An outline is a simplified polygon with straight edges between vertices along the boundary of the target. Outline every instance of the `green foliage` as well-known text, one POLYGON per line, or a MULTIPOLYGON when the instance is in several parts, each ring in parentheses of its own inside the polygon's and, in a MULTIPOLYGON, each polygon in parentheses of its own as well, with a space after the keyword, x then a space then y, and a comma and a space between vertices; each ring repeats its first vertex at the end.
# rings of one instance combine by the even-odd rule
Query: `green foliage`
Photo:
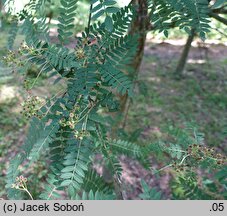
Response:
POLYGON ((184 29, 187 33, 191 34, 191 29, 195 29, 196 32, 198 32, 201 38, 204 39, 206 32, 209 32, 209 14, 210 10, 208 6, 208 0, 182 0, 178 1, 172 0, 162 0, 160 1, 152 1, 150 6, 153 11, 151 14, 151 21, 156 29, 160 31, 160 32, 164 32, 165 36, 168 36, 168 29, 174 26, 181 28, 179 29, 184 29))
POLYGON ((14 21, 11 25, 10 27, 8 41, 8 48, 11 49, 12 49, 15 39, 17 35, 18 29, 18 25, 17 21, 14 21))
POLYGON ((140 146, 133 143, 130 143, 126 141, 116 140, 110 140, 109 143, 111 147, 113 152, 116 153, 121 153, 125 155, 137 158, 143 157, 144 155, 144 148, 140 147, 140 146))
POLYGON ((81 196, 78 195, 74 198, 77 200, 114 200, 114 196, 108 195, 103 194, 103 193, 98 191, 94 192, 92 190, 89 192, 83 192, 81 196))
POLYGON ((65 149, 66 155, 63 162, 64 167, 61 171, 61 176, 60 176, 63 180, 61 184, 61 186, 67 186, 69 194, 72 196, 80 189, 81 185, 84 181, 85 175, 85 173, 88 169, 90 152, 88 147, 90 144, 90 142, 88 142, 80 140, 78 143, 72 142, 72 144, 70 145, 65 149))
POLYGON ((227 166, 223 166, 223 168, 215 174, 215 180, 217 180, 219 184, 220 183, 222 186, 223 184, 223 188, 221 192, 220 193, 223 197, 225 200, 227 197, 227 166))
POLYGON ((103 15, 105 15, 105 22, 104 20, 105 29, 110 32, 111 32, 114 30, 114 26, 112 16, 112 14, 117 13, 119 10, 119 8, 115 6, 117 2, 112 0, 91 0, 91 4, 94 6, 91 9, 92 18, 93 20, 97 20, 99 18, 103 15))
POLYGON ((58 19, 59 20, 58 29, 58 37, 61 43, 65 43, 64 44, 68 42, 73 33, 72 33, 71 29, 73 29, 74 25, 74 21, 76 13, 77 3, 79 1, 75 0, 69 0, 71 1, 65 0, 61 0, 61 2, 60 15, 58 19))
POLYGON ((84 182, 83 183, 82 188, 85 190, 83 191, 90 192, 91 190, 96 191, 101 191, 102 193, 107 195, 107 194, 111 195, 113 190, 113 185, 111 184, 106 183, 102 177, 98 174, 97 174, 95 170, 89 169, 86 174, 86 178, 84 182))
POLYGON ((173 198, 176 199, 182 199, 199 200, 197 199, 204 200, 225 199, 226 199, 226 190, 225 183, 220 181, 223 181, 226 177, 226 168, 224 168, 216 174, 215 178, 212 180, 211 178, 202 176, 204 177, 201 180, 199 176, 197 176, 195 172, 190 172, 183 174, 184 173, 179 174, 179 175, 172 183, 173 198), (200 179, 200 183, 198 182, 200 179))
POLYGON ((226 0, 216 0, 214 4, 212 5, 212 9, 216 9, 224 6, 225 4, 226 6, 226 0))
POLYGON ((171 184, 172 194, 173 199, 218 199, 224 199, 226 190, 224 182, 217 183, 217 178, 221 181, 225 179, 225 171, 226 157, 219 154, 214 151, 214 149, 208 148, 204 146, 204 135, 198 132, 196 127, 191 124, 187 124, 185 129, 177 129, 171 128, 168 131, 169 135, 174 139, 174 144, 171 144, 162 150, 165 151, 170 155, 173 160, 170 164, 166 166, 155 172, 155 174, 167 168, 172 168, 174 177, 171 184), (213 176, 213 173, 219 170, 217 175, 213 176), (203 172, 203 175, 196 172, 197 169, 199 172, 203 172), (220 191, 217 195, 216 191, 220 191))
POLYGON ((13 159, 12 159, 8 170, 7 173, 6 188, 8 189, 7 194, 8 192, 8 197, 11 199, 21 199, 22 195, 23 194, 15 189, 11 188, 15 181, 16 177, 18 177, 20 174, 20 172, 18 168, 22 163, 24 160, 24 155, 18 155, 13 159))
POLYGON ((43 200, 49 200, 61 198, 61 197, 58 193, 57 186, 59 185, 59 181, 56 177, 56 175, 51 172, 48 175, 47 179, 46 180, 47 183, 45 184, 43 192, 40 194, 39 198, 43 200))
POLYGON ((11 191, 15 191, 15 189, 11 189, 11 186, 14 182, 20 171, 19 169, 19 165, 20 165, 27 160, 31 163, 35 162, 39 158, 42 153, 46 155, 46 150, 48 149, 48 145, 52 140, 54 137, 56 130, 58 126, 54 124, 51 124, 47 126, 45 121, 40 121, 34 118, 33 118, 30 125, 27 138, 22 148, 23 149, 22 153, 18 155, 15 159, 11 161, 11 165, 7 175, 8 179, 7 181, 8 183, 6 187, 8 188, 9 192, 9 196, 12 198, 17 196, 15 192, 11 192, 11 191))
POLYGON ((140 194, 139 197, 144 200, 161 200, 162 195, 161 192, 157 191, 157 189, 155 188, 150 189, 149 187, 143 179, 141 182, 143 193, 140 194))
MULTIPOLYGON (((135 143, 116 139, 112 134, 112 125, 114 121, 108 113, 115 111, 119 108, 117 94, 133 96, 133 84, 128 75, 128 65, 134 60, 137 50, 138 34, 129 35, 128 31, 134 19, 136 11, 132 5, 122 8, 116 8, 115 1, 107 0, 94 0, 90 2, 91 7, 88 25, 81 37, 77 37, 75 44, 68 45, 73 36, 74 21, 76 14, 77 0, 61 0, 60 15, 58 19, 59 23, 57 26, 59 43, 55 44, 51 42, 49 35, 49 27, 42 16, 44 1, 30 1, 17 17, 22 23, 20 27, 25 37, 25 42, 18 51, 11 52, 6 61, 24 71, 31 65, 36 65, 39 71, 37 79, 43 72, 55 79, 55 85, 60 81, 66 82, 65 89, 45 101, 31 120, 26 140, 22 148, 22 153, 17 155, 11 162, 7 176, 7 185, 9 198, 23 198, 17 187, 11 188, 17 176, 21 175, 20 165, 27 167, 38 161, 43 154, 49 166, 48 174, 42 192, 38 195, 42 199, 54 199, 59 198, 59 191, 64 190, 70 199, 118 199, 121 192, 122 167, 119 158, 122 154, 139 160, 146 168, 150 169, 149 157, 151 153, 160 154, 167 154, 171 160, 177 163, 168 165, 177 168, 191 163, 196 166, 200 165, 206 167, 211 165, 215 167, 217 161, 222 163, 224 159, 210 154, 206 148, 199 147, 203 144, 203 134, 198 133, 194 127, 189 127, 189 131, 194 131, 192 136, 183 131, 171 130, 174 137, 173 143, 158 142, 143 147, 135 143), (113 184, 106 183, 102 175, 98 174, 93 168, 92 163, 97 154, 101 154, 104 162, 104 166, 110 171, 113 184), (198 157, 203 157, 202 161, 198 163, 198 157), (12 61, 12 57, 19 60, 12 61), (103 20, 101 15, 105 15, 103 20)), ((158 29, 165 32, 168 27, 165 23, 169 20, 174 21, 182 28, 194 28, 202 36, 208 30, 207 19, 207 3, 198 0, 179 3, 174 1, 155 1, 151 5, 157 7, 152 20, 158 29), (187 13, 187 20, 182 18, 187 13), (161 15, 161 19, 156 17, 161 15)), ((162 194, 155 189, 151 189, 142 181, 143 193, 139 196, 143 199, 160 199, 162 194)), ((15 34, 14 30, 10 37, 11 45, 15 34)), ((28 90, 32 89, 36 82, 31 86, 28 90)))

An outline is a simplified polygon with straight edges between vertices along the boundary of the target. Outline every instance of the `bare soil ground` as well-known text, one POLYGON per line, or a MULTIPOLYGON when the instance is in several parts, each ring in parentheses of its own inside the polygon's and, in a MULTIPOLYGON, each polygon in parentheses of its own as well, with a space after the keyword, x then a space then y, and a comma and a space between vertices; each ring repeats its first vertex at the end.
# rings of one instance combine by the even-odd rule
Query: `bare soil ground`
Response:
MULTIPOLYGON (((162 126, 167 124, 167 122, 175 122, 175 125, 181 127, 184 122, 191 121, 196 121, 200 130, 205 133, 206 144, 210 146, 215 146, 217 150, 226 155, 227 149, 227 139, 216 139, 221 136, 222 127, 227 123, 227 102, 225 98, 227 87, 227 47, 222 44, 205 44, 198 42, 194 42, 189 55, 187 64, 184 73, 184 78, 181 80, 175 80, 174 76, 174 70, 177 62, 183 50, 183 45, 178 45, 177 41, 172 41, 173 43, 149 41, 145 48, 144 59, 141 68, 139 79, 146 83, 148 92, 146 96, 141 99, 141 95, 135 98, 135 102, 130 109, 128 124, 128 129, 139 127, 143 128, 141 136, 146 142, 151 143, 156 140, 161 136, 162 126)), ((158 175, 153 175, 151 170, 146 170, 137 162, 122 156, 121 161, 124 169, 123 178, 126 199, 134 199, 141 192, 140 181, 143 178, 152 188, 155 187, 161 190, 165 198, 170 198, 170 190, 169 183, 173 177, 171 169, 167 169, 158 175)), ((151 157, 151 165, 158 169, 167 164, 157 163, 151 157)))

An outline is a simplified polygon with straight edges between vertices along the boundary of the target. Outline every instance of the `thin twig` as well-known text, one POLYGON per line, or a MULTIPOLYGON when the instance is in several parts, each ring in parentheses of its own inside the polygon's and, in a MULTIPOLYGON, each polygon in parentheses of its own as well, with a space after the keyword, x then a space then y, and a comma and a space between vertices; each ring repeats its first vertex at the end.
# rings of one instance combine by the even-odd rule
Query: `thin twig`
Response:
POLYGON ((174 164, 171 164, 167 165, 158 170, 152 173, 155 174, 156 174, 166 169, 167 168, 174 166, 172 165, 174 164))
POLYGON ((192 154, 187 154, 189 155, 184 156, 182 160, 179 164, 180 165, 184 164, 183 163, 186 159, 186 158, 190 156, 192 154))
POLYGON ((91 19, 92 11, 91 13, 93 6, 92 2, 90 6, 89 17, 88 24, 87 29, 88 29, 87 33, 89 36, 90 30, 91 19))

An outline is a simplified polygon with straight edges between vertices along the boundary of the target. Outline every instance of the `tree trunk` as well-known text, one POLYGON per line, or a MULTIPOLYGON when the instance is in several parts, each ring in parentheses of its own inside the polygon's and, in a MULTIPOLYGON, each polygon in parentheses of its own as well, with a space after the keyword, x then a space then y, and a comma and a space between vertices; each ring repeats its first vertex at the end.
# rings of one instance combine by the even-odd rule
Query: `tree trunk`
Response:
MULTIPOLYGON (((129 30, 129 34, 132 35, 138 34, 139 35, 138 40, 138 49, 136 54, 132 61, 129 65, 130 71, 126 72, 128 75, 132 77, 133 83, 133 87, 134 89, 135 85, 138 75, 144 52, 144 49, 146 38, 148 26, 148 8, 147 1, 143 0, 132 0, 131 3, 136 9, 136 17, 135 17, 129 30)), ((112 134, 111 132, 112 137, 115 137, 119 128, 124 128, 126 123, 128 113, 130 105, 130 101, 127 94, 123 95, 125 96, 119 96, 120 98, 120 110, 114 118, 116 119, 119 114, 123 114, 123 121, 120 122, 121 125, 119 127, 119 122, 116 122, 114 126, 112 128, 112 134)), ((123 196, 120 190, 120 187, 118 181, 117 183, 117 179, 113 179, 106 169, 106 167, 104 167, 103 175, 107 179, 111 179, 113 182, 115 187, 115 191, 117 196, 117 199, 123 199, 123 196)))
POLYGON ((175 73, 177 78, 181 78, 183 73, 183 71, 185 67, 188 56, 191 46, 192 43, 195 36, 195 31, 196 30, 192 29, 191 33, 188 38, 182 54, 179 61, 176 69, 176 73, 175 73))
MULTIPOLYGON (((139 35, 138 42, 138 49, 136 54, 130 65, 129 65, 132 71, 129 74, 131 77, 133 81, 133 87, 134 89, 135 85, 138 75, 140 66, 143 58, 144 52, 145 43, 146 39, 147 31, 149 23, 148 14, 148 8, 147 1, 141 0, 132 0, 131 4, 136 8, 136 15, 129 31, 129 34, 132 35, 138 34, 139 35)), ((121 97, 121 112, 124 115, 122 123, 122 128, 124 128, 126 123, 128 112, 130 105, 130 101, 127 94, 121 97)))

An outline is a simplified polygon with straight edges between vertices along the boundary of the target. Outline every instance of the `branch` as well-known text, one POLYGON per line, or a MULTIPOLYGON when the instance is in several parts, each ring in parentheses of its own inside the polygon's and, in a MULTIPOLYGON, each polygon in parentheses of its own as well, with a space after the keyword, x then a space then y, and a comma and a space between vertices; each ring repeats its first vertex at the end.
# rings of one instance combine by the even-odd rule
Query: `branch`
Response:
POLYGON ((227 9, 213 9, 212 12, 219 14, 227 14, 227 9))
POLYGON ((218 32, 222 35, 227 38, 227 34, 226 34, 218 29, 219 28, 213 28, 214 30, 218 32))
POLYGON ((217 13, 210 12, 210 16, 222 23, 226 25, 227 25, 227 19, 224 18, 216 14, 217 13))

